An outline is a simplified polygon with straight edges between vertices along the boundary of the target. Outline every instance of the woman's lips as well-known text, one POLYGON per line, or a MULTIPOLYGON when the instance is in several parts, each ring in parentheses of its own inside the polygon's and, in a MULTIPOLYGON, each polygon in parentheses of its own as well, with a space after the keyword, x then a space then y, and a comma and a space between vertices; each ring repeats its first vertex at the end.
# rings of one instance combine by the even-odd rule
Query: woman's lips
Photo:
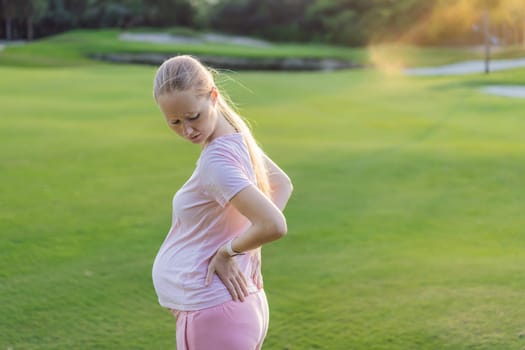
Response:
POLYGON ((200 134, 197 134, 190 136, 190 140, 193 141, 197 140, 200 136, 202 134, 198 133, 200 134))

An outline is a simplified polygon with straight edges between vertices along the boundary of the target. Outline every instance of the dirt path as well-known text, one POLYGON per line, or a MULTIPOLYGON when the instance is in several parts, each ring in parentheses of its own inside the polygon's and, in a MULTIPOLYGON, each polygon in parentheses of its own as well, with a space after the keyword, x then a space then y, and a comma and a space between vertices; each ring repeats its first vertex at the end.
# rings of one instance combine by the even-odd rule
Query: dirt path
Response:
MULTIPOLYGON (((468 61, 447 65, 435 67, 425 67, 405 69, 404 74, 418 76, 433 76, 456 75, 484 73, 485 65, 484 60, 476 60, 474 61, 468 61)), ((525 67, 525 58, 519 58, 517 59, 491 60, 490 65, 490 71, 498 71, 517 68, 525 67)))
MULTIPOLYGON (((485 63, 481 60, 475 61, 468 61, 447 65, 435 67, 426 67, 406 69, 404 71, 406 75, 417 76, 440 76, 453 75, 476 74, 480 74, 484 73, 485 67, 485 63)), ((487 94, 515 98, 525 98, 525 85, 522 86, 518 85, 494 85, 481 88, 480 91, 487 94)), ((517 59, 492 60, 489 67, 491 71, 498 71, 525 67, 525 58, 519 58, 517 59)))

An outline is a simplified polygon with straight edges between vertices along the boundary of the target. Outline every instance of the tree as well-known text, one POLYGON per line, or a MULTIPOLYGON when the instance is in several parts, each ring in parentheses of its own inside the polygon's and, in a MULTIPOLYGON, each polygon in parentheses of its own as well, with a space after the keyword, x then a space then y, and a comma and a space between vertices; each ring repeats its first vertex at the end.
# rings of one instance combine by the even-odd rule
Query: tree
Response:
POLYGON ((388 24, 392 19, 396 5, 398 4, 388 0, 317 0, 310 5, 307 10, 307 18, 308 26, 313 29, 318 33, 317 38, 323 40, 340 44, 349 45, 362 45, 367 43, 379 33, 385 32, 388 24))
POLYGON ((150 25, 161 26, 191 26, 195 23, 195 19, 197 12, 190 0, 144 0, 144 7, 147 11, 146 20, 150 25))
POLYGON ((17 5, 18 5, 15 1, 11 0, 1 0, 2 10, 2 16, 5 22, 5 27, 6 39, 8 40, 12 40, 13 35, 12 34, 12 22, 15 17, 16 17, 17 9, 17 5))
POLYGON ((48 0, 48 8, 45 14, 40 21, 36 29, 39 29, 40 35, 49 35, 74 28, 79 25, 79 19, 77 13, 70 8, 72 7, 71 0, 48 0))
POLYGON ((34 23, 42 18, 45 14, 47 10, 48 6, 48 2, 45 0, 19 0, 19 12, 21 16, 25 18, 27 25, 27 40, 33 40, 34 36, 34 23))
POLYGON ((305 23, 306 7, 315 0, 224 0, 214 5, 210 10, 209 21, 209 25, 213 28, 221 31, 262 37, 274 40, 294 40, 303 41, 306 39, 311 39, 311 31, 306 28, 305 23))

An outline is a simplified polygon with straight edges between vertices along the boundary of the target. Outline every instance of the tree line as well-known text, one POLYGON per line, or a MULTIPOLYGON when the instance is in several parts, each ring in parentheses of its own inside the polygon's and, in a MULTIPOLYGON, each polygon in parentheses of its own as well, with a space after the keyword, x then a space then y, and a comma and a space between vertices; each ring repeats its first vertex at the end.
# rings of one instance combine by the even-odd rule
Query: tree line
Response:
POLYGON ((522 0, 0 0, 0 17, 3 24, 0 28, 0 37, 7 39, 31 39, 50 35, 77 28, 186 27, 201 30, 219 31, 227 33, 247 35, 278 41, 319 42, 351 46, 364 45, 371 42, 401 41, 428 45, 472 44, 481 43, 484 14, 490 13, 490 30, 495 41, 506 44, 525 43, 525 6, 522 0))

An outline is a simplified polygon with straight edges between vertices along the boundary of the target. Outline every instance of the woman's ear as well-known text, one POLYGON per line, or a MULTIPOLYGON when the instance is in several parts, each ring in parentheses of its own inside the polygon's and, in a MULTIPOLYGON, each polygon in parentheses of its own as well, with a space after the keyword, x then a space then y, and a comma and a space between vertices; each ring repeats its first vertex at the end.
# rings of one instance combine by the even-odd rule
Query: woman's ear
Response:
POLYGON ((216 87, 214 86, 211 91, 210 93, 210 97, 213 105, 215 106, 215 105, 217 101, 218 95, 218 91, 216 87))

